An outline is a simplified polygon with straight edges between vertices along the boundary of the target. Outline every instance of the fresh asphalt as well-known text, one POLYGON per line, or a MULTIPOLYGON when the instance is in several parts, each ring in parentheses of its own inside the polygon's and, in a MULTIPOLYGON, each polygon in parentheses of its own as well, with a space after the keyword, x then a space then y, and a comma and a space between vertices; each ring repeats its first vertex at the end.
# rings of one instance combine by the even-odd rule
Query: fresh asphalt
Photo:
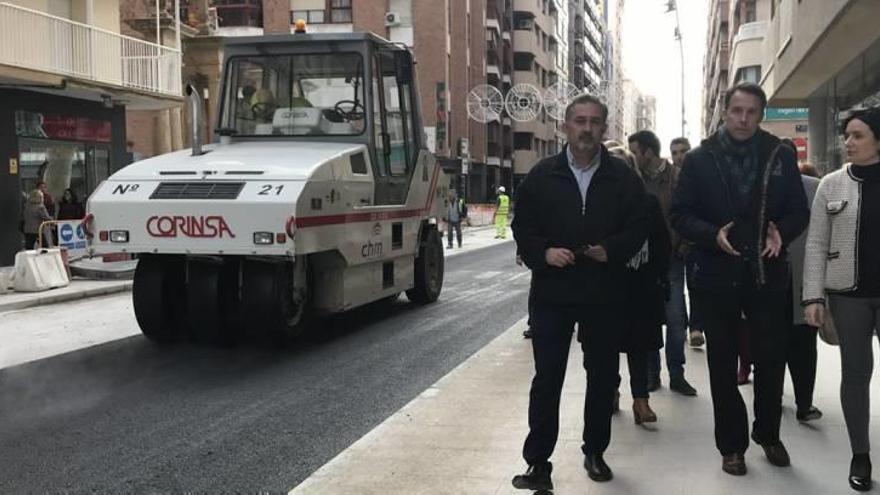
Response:
MULTIPOLYGON (((76 491, 123 492, 286 492, 526 315, 529 273, 514 264, 515 249, 512 241, 446 259, 444 290, 438 302, 427 306, 411 305, 403 295, 392 307, 373 306, 326 321, 318 331, 285 349, 236 348, 222 349, 185 345, 160 349, 139 335, 0 370, 0 493, 76 491)), ((128 302, 117 296, 106 300, 128 312, 128 302)))

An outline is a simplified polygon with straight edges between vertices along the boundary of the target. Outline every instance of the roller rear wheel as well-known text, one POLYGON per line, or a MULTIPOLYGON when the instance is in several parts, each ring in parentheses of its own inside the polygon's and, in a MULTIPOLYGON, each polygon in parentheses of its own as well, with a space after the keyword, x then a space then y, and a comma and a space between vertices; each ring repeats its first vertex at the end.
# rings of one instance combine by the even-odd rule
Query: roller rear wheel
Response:
POLYGON ((132 290, 132 297, 135 316, 143 334, 152 341, 161 344, 167 344, 178 340, 182 337, 184 317, 186 313, 185 264, 183 257, 168 255, 143 255, 139 260, 135 273, 132 290))

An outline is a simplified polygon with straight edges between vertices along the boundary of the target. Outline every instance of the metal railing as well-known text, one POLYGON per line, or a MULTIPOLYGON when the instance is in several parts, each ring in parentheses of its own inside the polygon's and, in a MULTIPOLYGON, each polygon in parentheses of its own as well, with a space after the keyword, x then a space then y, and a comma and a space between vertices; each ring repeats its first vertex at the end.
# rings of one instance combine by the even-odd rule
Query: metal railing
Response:
POLYGON ((179 49, 162 46, 95 27, 0 1, 0 63, 155 93, 177 96, 182 95, 181 80, 181 54, 179 49))

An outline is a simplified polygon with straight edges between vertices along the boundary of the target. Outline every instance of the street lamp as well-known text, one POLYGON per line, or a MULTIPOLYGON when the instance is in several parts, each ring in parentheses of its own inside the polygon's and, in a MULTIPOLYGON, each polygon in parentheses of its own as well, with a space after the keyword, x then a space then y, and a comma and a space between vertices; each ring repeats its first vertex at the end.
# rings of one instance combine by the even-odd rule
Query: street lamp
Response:
POLYGON ((667 0, 667 9, 665 13, 675 12, 676 25, 674 33, 674 39, 679 42, 681 69, 681 136, 686 136, 686 120, 685 97, 685 71, 684 60, 683 41, 680 28, 679 9, 678 11, 676 0, 667 0))

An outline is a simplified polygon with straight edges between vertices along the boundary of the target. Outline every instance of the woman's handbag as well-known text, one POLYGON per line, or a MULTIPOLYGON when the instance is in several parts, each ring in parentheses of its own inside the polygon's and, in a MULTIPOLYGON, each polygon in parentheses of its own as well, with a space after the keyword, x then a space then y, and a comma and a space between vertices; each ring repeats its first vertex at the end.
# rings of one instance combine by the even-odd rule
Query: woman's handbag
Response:
POLYGON ((826 306, 823 325, 818 328, 818 333, 822 341, 829 345, 838 346, 839 342, 838 335, 834 320, 829 308, 826 306))

